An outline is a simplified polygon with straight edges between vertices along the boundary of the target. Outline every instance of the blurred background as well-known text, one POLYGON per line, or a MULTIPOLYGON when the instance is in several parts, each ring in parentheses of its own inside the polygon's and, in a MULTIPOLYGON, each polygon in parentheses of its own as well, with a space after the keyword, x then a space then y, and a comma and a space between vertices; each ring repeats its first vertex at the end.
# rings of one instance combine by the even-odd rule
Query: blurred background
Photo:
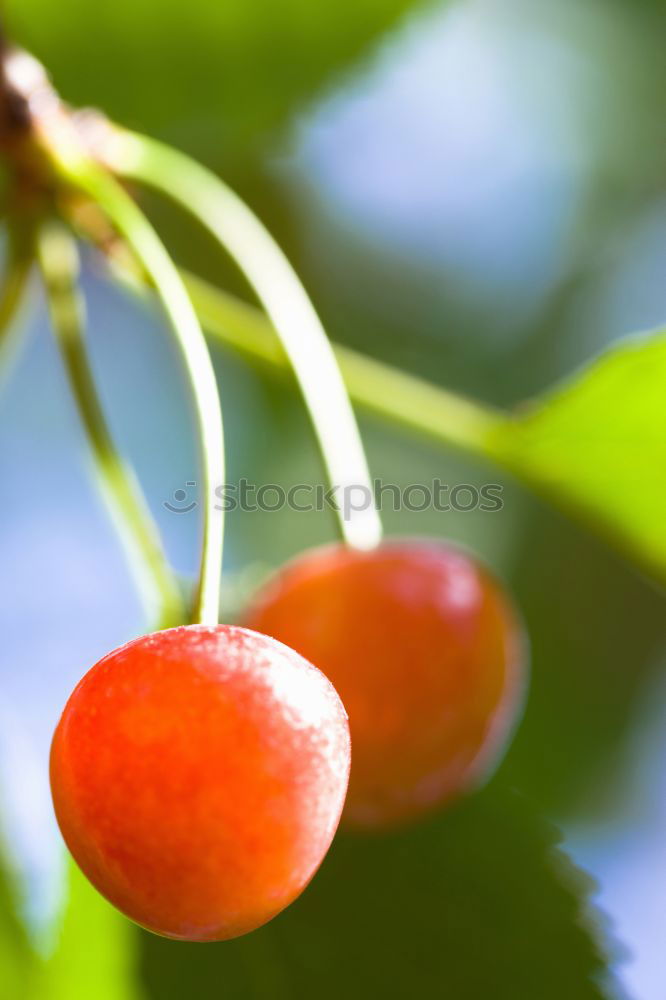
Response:
MULTIPOLYGON (((103 6, 82 0, 15 0, 6 5, 13 35, 45 62, 63 96, 73 104, 99 106, 119 121, 165 139, 199 157, 232 184, 267 223, 295 264, 333 339, 495 406, 510 406, 537 394, 628 332, 657 326, 666 318, 666 190, 664 117, 666 10, 659 0, 469 0, 441 4, 391 0, 343 0, 325 7, 302 0, 188 0, 186 15, 177 1, 123 0, 103 6)), ((532 681, 526 713, 507 758, 487 794, 423 829, 375 844, 344 842, 307 893, 301 910, 238 944, 200 948, 167 943, 137 932, 132 945, 138 986, 149 998, 314 996, 299 962, 311 965, 320 997, 334 996, 329 970, 344 968, 350 996, 506 997, 515 1000, 601 996, 582 987, 591 966, 572 930, 580 916, 540 883, 541 864, 522 843, 522 810, 562 830, 565 851, 597 881, 590 892, 610 938, 615 995, 662 1000, 666 973, 662 928, 666 910, 666 632, 663 595, 600 542, 495 469, 364 418, 372 474, 392 483, 502 483, 504 506, 500 512, 384 512, 387 533, 457 538, 507 578, 525 615, 532 643, 532 681), (403 927, 397 948, 371 926, 387 865, 394 882, 389 893, 400 913, 421 913, 416 944, 403 927), (344 876, 363 896, 362 945, 345 933, 344 899, 333 896, 344 876), (441 877, 395 875, 402 858, 433 849, 445 844, 441 877), (392 972, 382 986, 372 971, 383 962, 392 972), (516 817, 502 797, 517 794, 516 817)), ((47 756, 52 730, 73 684, 100 655, 146 628, 122 554, 90 479, 84 445, 36 284, 22 313, 28 340, 0 396, 0 474, 2 481, 0 612, 0 786, 7 853, 20 876, 24 915, 40 947, 61 894, 65 870, 48 791, 47 756)), ((192 575, 197 561, 198 514, 172 514, 163 505, 199 475, 186 392, 158 314, 111 286, 91 256, 84 272, 94 364, 113 430, 137 469, 177 570, 192 575)), ((227 428, 230 480, 291 484, 324 480, 300 398, 287 383, 218 348, 215 353, 227 428)), ((228 519, 225 592, 230 615, 260 575, 295 552, 333 537, 335 525, 327 514, 233 512, 228 519)), ((179 263, 252 302, 251 293, 221 253, 187 221, 156 199, 141 199, 179 263)))

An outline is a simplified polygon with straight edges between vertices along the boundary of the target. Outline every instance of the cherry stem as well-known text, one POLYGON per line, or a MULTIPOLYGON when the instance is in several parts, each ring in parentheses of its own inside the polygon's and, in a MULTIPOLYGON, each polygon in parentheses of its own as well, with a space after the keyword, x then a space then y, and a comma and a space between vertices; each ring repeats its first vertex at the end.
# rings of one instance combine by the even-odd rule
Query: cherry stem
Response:
POLYGON ((13 323, 22 304, 33 261, 32 231, 29 235, 24 230, 10 221, 7 228, 7 256, 0 291, 0 389, 7 379, 17 355, 20 344, 19 337, 24 331, 21 326, 13 323))
POLYGON ((216 378, 206 341, 179 272, 155 231, 137 205, 122 187, 106 170, 71 148, 54 144, 49 149, 52 161, 60 176, 93 200, 121 235, 150 281, 167 316, 184 364, 193 397, 202 460, 203 530, 200 565, 193 620, 202 624, 217 624, 219 615, 224 519, 223 512, 216 510, 213 501, 215 490, 225 483, 224 439, 221 408, 216 378))
MULTIPOLYGON (((312 422, 331 485, 339 489, 354 486, 367 490, 367 496, 374 499, 366 457, 349 397, 330 343, 316 312, 295 271, 269 232, 239 197, 214 174, 187 156, 158 141, 114 127, 110 138, 100 151, 105 163, 119 175, 146 184, 169 197, 194 216, 220 243, 235 261, 252 286, 277 332, 297 379, 312 422)), ((346 517, 341 503, 337 511, 342 537, 348 545, 361 549, 371 549, 381 540, 382 530, 379 515, 373 502, 364 509, 358 509, 346 517)))
POLYGON ((79 258, 76 243, 68 231, 59 223, 49 222, 40 227, 37 242, 37 252, 47 295, 52 324, 81 421, 87 437, 101 489, 121 536, 150 621, 163 629, 183 622, 184 612, 179 588, 164 554, 159 535, 136 478, 117 452, 103 413, 88 358, 85 341, 85 305, 79 285, 79 258))

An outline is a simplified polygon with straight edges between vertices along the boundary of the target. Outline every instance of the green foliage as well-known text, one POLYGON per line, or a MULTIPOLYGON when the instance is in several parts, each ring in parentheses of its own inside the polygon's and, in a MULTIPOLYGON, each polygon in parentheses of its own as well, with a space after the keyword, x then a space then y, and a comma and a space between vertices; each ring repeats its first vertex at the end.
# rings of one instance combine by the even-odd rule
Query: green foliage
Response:
POLYGON ((491 997, 495 1000, 598 1000, 607 994, 598 982, 606 965, 586 898, 591 883, 554 847, 555 837, 519 796, 492 786, 456 808, 417 827, 381 836, 339 835, 315 880, 298 901, 266 927, 235 941, 205 947, 173 943, 145 934, 143 941, 145 978, 152 996, 165 1000, 214 996, 236 1000, 332 1000, 362 998, 447 997, 456 1000, 491 997))
POLYGON ((13 36, 47 65, 64 97, 75 104, 98 106, 123 123, 158 132, 168 130, 191 148, 213 151, 234 159, 248 152, 267 133, 279 127, 293 111, 311 99, 331 75, 356 58, 374 37, 391 26, 412 4, 411 0, 358 0, 354 3, 317 4, 307 0, 262 0, 251 4, 244 0, 189 0, 185 17, 180 0, 147 3, 125 0, 99 4, 83 0, 64 0, 56 5, 49 0, 6 0, 8 22, 13 36))
POLYGON ((0 1000, 74 1000, 80 998, 93 998, 97 1000, 140 1000, 143 994, 137 982, 135 966, 136 929, 94 890, 74 864, 70 863, 68 874, 68 893, 56 932, 55 942, 46 958, 42 957, 33 945, 16 913, 16 902, 7 878, 0 876, 0 1000))
POLYGON ((600 924, 587 899, 592 884, 556 847, 555 832, 536 819, 531 806, 514 794, 492 786, 456 808, 414 828, 380 836, 339 835, 325 863, 304 895, 280 917, 255 933, 232 942, 204 946, 183 944, 141 933, 145 993, 136 975, 137 930, 98 895, 74 866, 70 865, 69 894, 54 953, 44 962, 32 950, 3 889, 0 911, 0 1000, 72 1000, 81 996, 100 1000, 139 1000, 144 995, 166 1000, 215 996, 244 1000, 287 1000, 376 996, 402 998, 407 984, 413 997, 443 996, 466 1000, 488 995, 499 1000, 560 1000, 599 1000, 608 995, 602 986, 607 959, 600 942, 600 924))
POLYGON ((68 883, 69 893, 58 934, 57 945, 53 953, 40 969, 37 988, 28 1000, 72 1000, 76 998, 93 998, 97 1000, 140 1000, 142 993, 136 981, 134 953, 136 938, 136 929, 99 895, 74 864, 70 862, 68 883))
POLYGON ((601 530, 658 579, 666 582, 666 538, 662 527, 664 498, 666 494, 666 409, 664 405, 664 385, 666 381, 666 332, 623 340, 563 386, 501 424, 491 437, 490 449, 494 456, 542 493, 587 519, 591 526, 601 530))
POLYGON ((24 1000, 31 983, 31 978, 34 970, 35 956, 23 927, 16 913, 16 897, 11 880, 6 870, 0 864, 0 1000, 24 1000))

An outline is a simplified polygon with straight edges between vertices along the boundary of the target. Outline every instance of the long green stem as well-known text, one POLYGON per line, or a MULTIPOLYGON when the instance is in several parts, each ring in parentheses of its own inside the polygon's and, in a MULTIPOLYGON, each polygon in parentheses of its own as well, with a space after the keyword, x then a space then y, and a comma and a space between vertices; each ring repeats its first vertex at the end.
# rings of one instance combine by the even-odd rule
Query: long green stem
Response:
MULTIPOLYGON (((373 496, 367 462, 351 404, 331 345, 314 308, 298 277, 282 251, 265 227, 238 196, 214 174, 187 156, 159 142, 137 134, 115 128, 103 151, 106 164, 121 175, 151 186, 175 201, 192 214, 227 250, 249 280, 280 338, 297 378, 312 421, 331 484, 339 489, 358 485, 373 496)), ((341 505, 338 512, 342 536, 349 545, 364 549, 372 548, 381 539, 381 521, 373 503, 346 516, 341 505)))
POLYGON ((19 345, 18 335, 23 332, 14 322, 18 311, 21 305, 33 262, 32 251, 32 234, 27 235, 15 225, 9 225, 7 233, 7 257, 0 292, 0 388, 7 379, 17 356, 19 345))
POLYGON ((79 264, 76 244, 65 228, 59 224, 51 223, 43 226, 38 236, 38 256, 47 293, 52 322, 79 415, 87 436, 101 489, 121 535, 151 622, 162 628, 181 623, 184 615, 179 588, 164 555, 158 533, 135 477, 118 454, 107 426, 97 393, 85 346, 85 307, 78 283, 79 264))
POLYGON ((218 622, 224 522, 222 511, 216 511, 213 501, 215 490, 225 483, 224 440, 221 409, 216 379, 206 342, 186 289, 172 260, 153 228, 128 194, 106 171, 79 154, 54 145, 49 150, 55 168, 71 185, 92 198, 123 237, 150 280, 169 320, 184 362, 194 399, 198 434, 201 447, 203 468, 202 485, 204 519, 198 591, 195 603, 195 620, 205 624, 213 624, 218 622))

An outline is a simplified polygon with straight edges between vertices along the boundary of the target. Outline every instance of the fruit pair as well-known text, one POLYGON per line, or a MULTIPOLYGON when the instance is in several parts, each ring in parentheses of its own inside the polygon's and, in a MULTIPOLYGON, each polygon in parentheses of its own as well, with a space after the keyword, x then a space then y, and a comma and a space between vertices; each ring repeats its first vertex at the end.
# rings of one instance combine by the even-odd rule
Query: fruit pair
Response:
POLYGON ((249 628, 188 626, 145 636, 109 654, 87 673, 69 700, 53 739, 51 775, 56 814, 66 841, 81 868, 108 899, 143 926, 175 938, 206 940, 230 938, 261 925, 290 903, 311 879, 330 845, 345 801, 350 757, 348 711, 354 757, 344 818, 350 827, 379 827, 413 818, 469 789, 490 766, 516 715, 523 681, 520 629, 499 585, 465 553, 432 542, 401 542, 362 552, 339 546, 316 550, 293 562, 268 585, 246 617, 249 628))

